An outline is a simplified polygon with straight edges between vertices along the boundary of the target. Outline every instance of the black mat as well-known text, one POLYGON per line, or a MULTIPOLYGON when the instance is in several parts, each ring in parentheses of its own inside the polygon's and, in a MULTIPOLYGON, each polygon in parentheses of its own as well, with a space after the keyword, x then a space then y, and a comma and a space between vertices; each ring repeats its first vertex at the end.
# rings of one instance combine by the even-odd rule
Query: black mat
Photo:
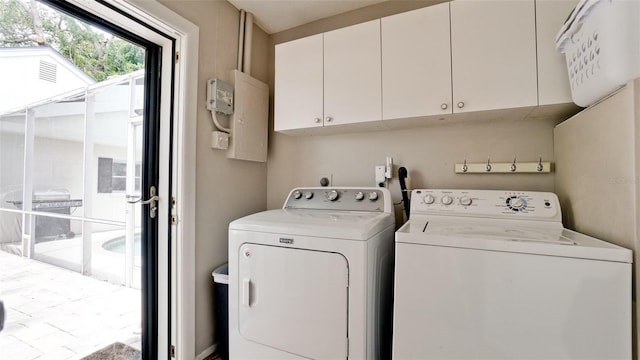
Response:
POLYGON ((82 359, 85 360, 142 360, 141 352, 138 350, 125 344, 118 342, 116 342, 87 356, 82 359))

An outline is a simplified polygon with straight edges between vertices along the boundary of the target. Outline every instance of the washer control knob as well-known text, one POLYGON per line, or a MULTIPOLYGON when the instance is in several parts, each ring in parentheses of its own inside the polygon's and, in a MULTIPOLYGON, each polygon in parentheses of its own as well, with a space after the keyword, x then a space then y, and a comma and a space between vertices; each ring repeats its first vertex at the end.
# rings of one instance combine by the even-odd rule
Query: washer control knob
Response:
POLYGON ((294 199, 296 199, 296 200, 301 198, 302 197, 302 193, 299 191, 295 191, 293 194, 294 199))
POLYGON ((444 195, 441 199, 441 203, 445 205, 451 205, 453 202, 453 198, 449 195, 444 195))
POLYGON ((520 197, 512 197, 509 203, 510 208, 514 210, 520 210, 525 208, 526 206, 526 200, 520 197))
POLYGON ((472 200, 471 198, 467 196, 464 196, 459 199, 459 201, 460 205, 467 206, 471 205, 472 204, 472 200))
POLYGON ((364 193, 360 191, 358 191, 355 195, 355 199, 358 201, 360 201, 364 199, 364 193))
POLYGON ((313 192, 309 191, 307 191, 304 193, 304 197, 307 199, 309 199, 313 198, 313 192))
POLYGON ((378 198, 378 193, 376 192, 370 192, 368 196, 368 199, 372 201, 376 201, 378 198))
POLYGON ((326 196, 329 201, 334 201, 338 199, 339 198, 339 194, 336 190, 332 190, 328 192, 326 196))
POLYGON ((430 194, 426 194, 423 199, 425 204, 433 204, 435 201, 435 197, 432 195, 430 194))

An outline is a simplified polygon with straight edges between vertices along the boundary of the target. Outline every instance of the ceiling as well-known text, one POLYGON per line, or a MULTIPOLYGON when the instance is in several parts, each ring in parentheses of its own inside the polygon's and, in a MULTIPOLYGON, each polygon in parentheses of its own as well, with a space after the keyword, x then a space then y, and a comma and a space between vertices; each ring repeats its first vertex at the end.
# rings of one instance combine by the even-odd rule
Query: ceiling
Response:
POLYGON ((244 10, 254 15, 254 20, 263 30, 269 34, 275 33, 314 21, 385 1, 387 0, 229 0, 236 8, 244 10))

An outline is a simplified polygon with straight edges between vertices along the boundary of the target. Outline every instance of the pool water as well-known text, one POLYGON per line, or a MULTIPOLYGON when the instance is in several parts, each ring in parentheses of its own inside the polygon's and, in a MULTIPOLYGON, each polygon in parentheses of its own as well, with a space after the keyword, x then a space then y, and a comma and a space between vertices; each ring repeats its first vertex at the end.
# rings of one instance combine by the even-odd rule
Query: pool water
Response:
MULTIPOLYGON (((120 236, 107 241, 101 245, 105 250, 121 254, 125 254, 125 236, 120 236)), ((137 233, 134 237, 134 256, 141 256, 141 234, 137 233)))

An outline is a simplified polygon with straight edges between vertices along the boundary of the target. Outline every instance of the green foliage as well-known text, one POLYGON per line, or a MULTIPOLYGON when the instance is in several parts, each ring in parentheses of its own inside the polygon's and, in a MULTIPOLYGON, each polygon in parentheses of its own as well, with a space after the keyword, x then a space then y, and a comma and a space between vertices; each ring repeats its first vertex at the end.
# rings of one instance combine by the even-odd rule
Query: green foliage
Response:
POLYGON ((90 76, 98 81, 144 68, 144 49, 121 39, 99 30, 85 23, 53 9, 41 3, 31 0, 0 0, 0 47, 21 47, 50 46, 56 50, 90 76))

